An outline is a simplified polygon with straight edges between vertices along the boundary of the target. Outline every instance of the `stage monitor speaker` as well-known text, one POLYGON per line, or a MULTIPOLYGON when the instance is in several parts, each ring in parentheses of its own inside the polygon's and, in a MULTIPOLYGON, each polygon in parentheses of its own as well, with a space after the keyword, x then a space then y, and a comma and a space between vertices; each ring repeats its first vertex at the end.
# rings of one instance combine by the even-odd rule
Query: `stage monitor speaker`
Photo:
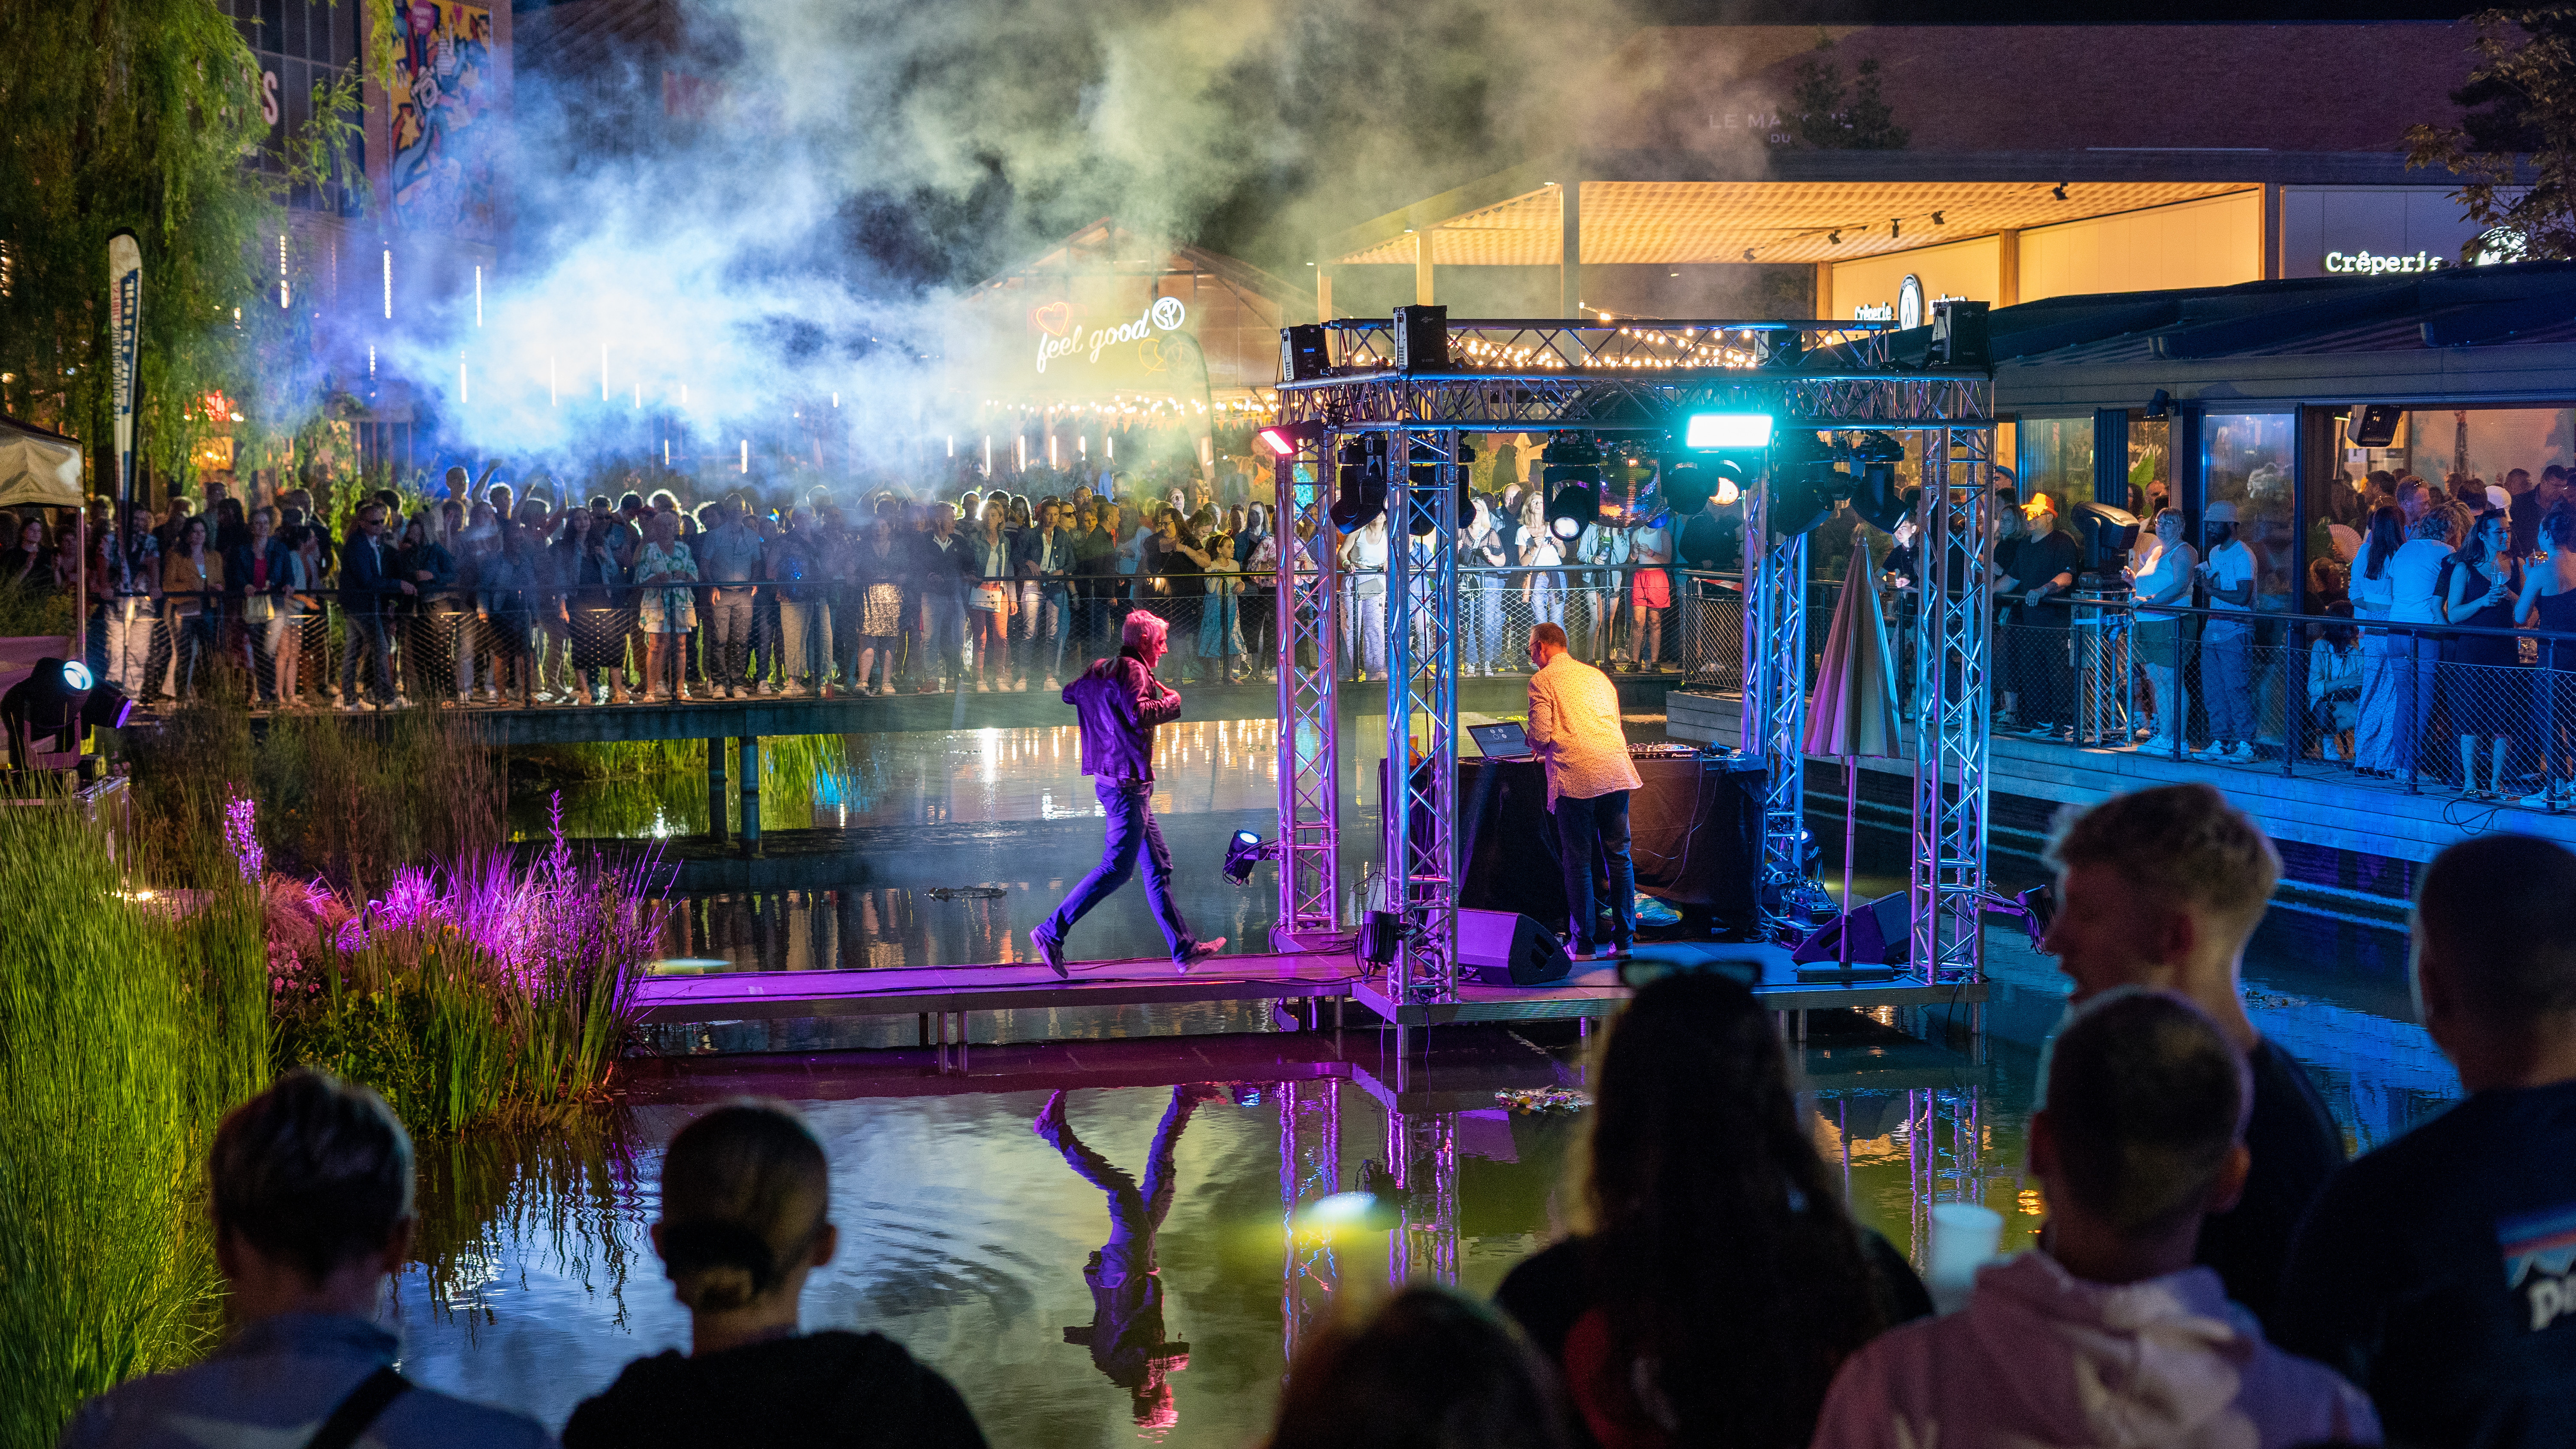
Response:
POLYGON ((1571 972, 1571 961, 1562 943, 1534 919, 1514 912, 1460 909, 1457 913, 1457 962, 1466 976, 1479 984, 1497 986, 1530 986, 1561 980, 1571 972))
POLYGON ((1392 329, 1397 370, 1406 373, 1446 370, 1450 365, 1447 332, 1447 310, 1445 306, 1414 305, 1394 308, 1392 329))
POLYGON ((1290 382, 1310 380, 1324 375, 1329 365, 1326 327, 1319 323, 1290 326, 1282 331, 1280 380, 1290 382))
POLYGON ((2403 430, 2404 410, 2392 405, 2355 405, 2348 410, 2346 427, 2349 445, 2358 448, 2387 448, 2395 445, 2403 430))
POLYGON ((1983 370, 1992 366, 1988 302, 1948 298, 1934 303, 1929 352, 1930 364, 1983 370))
POLYGON ((1793 960, 1802 966, 1819 965, 1837 968, 1842 957, 1840 937, 1847 924, 1852 934, 1850 960, 1855 968, 1876 968, 1901 964, 1910 953, 1910 896, 1901 890, 1865 903, 1810 935, 1793 953, 1793 960))

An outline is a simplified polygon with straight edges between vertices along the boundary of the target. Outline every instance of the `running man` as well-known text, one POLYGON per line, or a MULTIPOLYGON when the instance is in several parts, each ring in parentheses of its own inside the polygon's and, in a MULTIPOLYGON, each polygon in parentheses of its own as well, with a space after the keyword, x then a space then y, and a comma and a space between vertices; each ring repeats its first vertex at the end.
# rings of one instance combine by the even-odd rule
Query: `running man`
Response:
POLYGON ((1171 858, 1151 809, 1155 729, 1178 718, 1181 696, 1158 681, 1153 670, 1166 649, 1167 621, 1147 611, 1127 614, 1117 657, 1096 661, 1061 692, 1063 700, 1076 708, 1081 728, 1081 772, 1095 778, 1095 791, 1106 815, 1106 838, 1101 861, 1031 935, 1037 951, 1060 978, 1070 976, 1061 951, 1065 935, 1080 919, 1130 879, 1143 852, 1147 898, 1178 971, 1223 949, 1225 938, 1195 941, 1170 890, 1171 858))

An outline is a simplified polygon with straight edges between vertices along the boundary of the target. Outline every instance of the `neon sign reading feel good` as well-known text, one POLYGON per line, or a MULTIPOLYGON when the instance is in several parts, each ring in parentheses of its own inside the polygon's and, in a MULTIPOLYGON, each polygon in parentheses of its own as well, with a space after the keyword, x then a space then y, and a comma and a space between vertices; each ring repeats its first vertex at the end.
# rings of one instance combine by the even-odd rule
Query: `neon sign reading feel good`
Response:
POLYGON ((1086 352, 1090 363, 1097 365, 1105 349, 1120 344, 1142 342, 1162 332, 1178 331, 1187 319, 1184 305, 1178 298, 1168 296, 1155 298, 1135 319, 1116 326, 1088 329, 1071 319, 1069 306, 1060 302, 1036 309, 1031 316, 1041 335, 1037 341, 1036 370, 1043 375, 1050 361, 1086 352))

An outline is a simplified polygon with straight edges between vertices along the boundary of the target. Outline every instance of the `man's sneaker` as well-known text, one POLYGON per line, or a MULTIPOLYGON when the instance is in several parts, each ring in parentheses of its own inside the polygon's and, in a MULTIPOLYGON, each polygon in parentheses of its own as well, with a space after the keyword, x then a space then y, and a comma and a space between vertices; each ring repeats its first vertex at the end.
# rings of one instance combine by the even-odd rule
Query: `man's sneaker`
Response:
POLYGON ((1044 679, 1042 688, 1047 692, 1054 693, 1059 693, 1062 687, 1059 681, 1053 675, 1044 679))
POLYGON ((975 684, 975 692, 980 693, 990 692, 991 687, 988 681, 978 678, 975 684))
POLYGON ((1030 686, 1024 677, 1013 682, 1010 687, 1013 692, 1026 692, 1030 686))
POLYGON ((778 692, 778 688, 775 682, 764 678, 758 685, 758 693, 762 696, 775 696, 778 692))
POLYGON ((361 704, 353 698, 343 697, 333 703, 335 708, 344 712, 360 712, 361 704))
POLYGON ((1050 935, 1042 926, 1031 931, 1032 942, 1042 961, 1061 979, 1069 979, 1069 971, 1062 957, 1061 941, 1050 935))
POLYGON ((1175 961, 1176 972, 1186 974, 1191 966, 1221 952, 1226 944, 1226 938, 1220 937, 1200 941, 1192 946, 1179 961, 1175 961))
POLYGON ((2225 742, 2213 739, 2209 744, 2199 749, 2188 752, 2188 758, 2209 762, 2223 761, 2227 756, 2228 750, 2225 742))
POLYGON ((781 691, 784 697, 793 698, 801 698, 806 696, 808 692, 804 682, 797 680, 790 680, 781 691))
POLYGON ((2251 742, 2240 742, 2222 757, 2226 762, 2244 764, 2257 762, 2260 757, 2251 742))

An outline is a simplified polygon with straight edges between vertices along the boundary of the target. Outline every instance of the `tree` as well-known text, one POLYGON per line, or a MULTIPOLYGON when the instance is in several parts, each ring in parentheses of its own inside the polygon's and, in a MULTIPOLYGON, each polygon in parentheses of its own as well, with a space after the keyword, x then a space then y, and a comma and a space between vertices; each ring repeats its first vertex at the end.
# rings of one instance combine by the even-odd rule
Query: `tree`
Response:
POLYGON ((358 99, 354 76, 315 86, 315 122, 288 139, 286 176, 263 175, 243 162, 265 139, 254 58, 234 23, 210 0, 0 0, 0 33, 10 36, 11 60, 0 68, 0 378, 0 409, 89 440, 96 463, 106 464, 111 390, 105 247, 118 228, 136 233, 145 266, 137 408, 138 451, 156 470, 179 471, 203 423, 192 415, 207 392, 257 399, 262 428, 294 430, 296 400, 265 395, 262 359, 291 354, 295 321, 276 307, 257 305, 273 277, 259 239, 283 232, 287 188, 320 174, 342 174, 358 99))
POLYGON ((1883 97, 1877 59, 1866 59, 1857 64, 1853 86, 1846 88, 1838 63, 1817 58, 1833 50, 1834 41, 1820 30, 1816 52, 1798 63, 1790 100, 1783 117, 1794 145, 1807 149, 1904 150, 1911 134, 1896 123, 1893 111, 1883 97))
POLYGON ((2443 168, 2464 181, 2452 194, 2482 233, 2461 249, 2464 264, 2488 255, 2519 259, 2576 258, 2576 6, 2522 11, 2491 10, 2469 17, 2480 34, 2475 47, 2482 61, 2452 98, 2465 111, 2456 126, 2413 125, 2406 132, 2409 167, 2443 168))

